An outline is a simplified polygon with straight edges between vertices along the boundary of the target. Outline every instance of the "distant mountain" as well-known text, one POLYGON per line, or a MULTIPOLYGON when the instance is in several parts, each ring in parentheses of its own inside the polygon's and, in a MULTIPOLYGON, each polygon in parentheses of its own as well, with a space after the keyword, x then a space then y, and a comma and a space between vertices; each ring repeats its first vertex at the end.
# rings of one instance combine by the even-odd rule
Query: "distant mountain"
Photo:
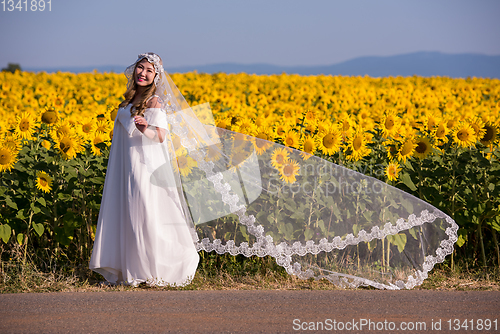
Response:
MULTIPOLYGON (((428 77, 433 76, 446 76, 455 78, 478 77, 500 78, 500 56, 492 56, 477 54, 446 54, 438 52, 418 52, 408 54, 392 56, 371 56, 357 58, 333 65, 313 66, 280 66, 265 64, 251 64, 223 63, 197 66, 165 67, 169 73, 184 73, 196 70, 201 73, 213 73, 222 72, 229 73, 278 74, 284 73, 306 75, 316 75, 320 74, 331 75, 360 76, 368 75, 374 77, 399 76, 409 76, 416 75, 428 77)), ((38 68, 26 69, 28 71, 45 71, 49 72, 64 71, 77 73, 84 72, 90 72, 95 69, 99 72, 122 72, 126 66, 108 65, 110 66, 53 68, 49 69, 38 68)))

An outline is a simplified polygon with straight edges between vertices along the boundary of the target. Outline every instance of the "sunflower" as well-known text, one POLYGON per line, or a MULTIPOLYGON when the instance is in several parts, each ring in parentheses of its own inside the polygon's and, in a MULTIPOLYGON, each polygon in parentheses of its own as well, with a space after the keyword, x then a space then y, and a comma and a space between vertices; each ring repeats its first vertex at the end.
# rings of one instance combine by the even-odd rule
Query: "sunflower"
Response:
POLYGON ((62 136, 62 137, 55 139, 56 143, 55 147, 59 150, 64 159, 71 159, 75 157, 77 153, 81 152, 81 145, 77 137, 71 136, 62 136))
POLYGON ((48 108, 40 114, 42 122, 48 125, 50 125, 54 124, 58 122, 59 118, 58 112, 53 108, 51 107, 52 108, 48 108))
POLYGON ((221 158, 222 144, 220 143, 218 143, 213 145, 207 146, 207 150, 206 151, 207 155, 205 156, 205 160, 208 161, 216 161, 220 159, 221 158))
POLYGON ((315 133, 318 128, 317 122, 315 121, 310 121, 312 122, 307 122, 304 129, 310 133, 312 134, 315 133))
POLYGON ((172 145, 174 150, 181 149, 179 148, 184 148, 181 143, 181 137, 178 135, 172 132, 171 135, 171 145, 172 145))
POLYGON ((305 121, 308 123, 315 123, 317 119, 317 112, 314 110, 307 110, 305 113, 305 121))
POLYGON ((401 169, 398 163, 388 163, 390 164, 386 167, 385 174, 386 176, 389 181, 394 181, 398 179, 399 173, 401 169))
POLYGON ((358 121, 361 122, 366 120, 370 120, 371 119, 370 112, 365 108, 363 108, 358 112, 357 117, 358 121))
POLYGON ((238 166, 244 163, 251 155, 254 151, 253 150, 249 151, 246 146, 242 147, 232 151, 230 155, 230 159, 228 163, 228 168, 232 168, 236 166, 238 166))
POLYGON ((231 130, 231 117, 221 117, 223 118, 216 119, 216 121, 217 127, 222 128, 229 130, 231 130))
POLYGON ((105 119, 101 119, 96 122, 95 132, 108 133, 111 131, 112 127, 109 120, 105 119))
POLYGON ((40 190, 46 193, 50 192, 53 179, 46 173, 43 171, 38 171, 37 174, 36 187, 40 190))
POLYGON ((116 118, 118 111, 118 107, 117 109, 116 107, 111 109, 107 112, 109 112, 109 116, 110 120, 114 122, 116 118))
POLYGON ((279 148, 275 149, 271 158, 271 163, 274 168, 279 169, 284 163, 288 158, 289 151, 285 148, 279 148))
POLYGON ((65 102, 63 98, 59 96, 57 96, 53 99, 52 103, 56 108, 60 108, 64 107, 65 102))
POLYGON ((407 136, 400 144, 400 146, 396 156, 399 162, 400 161, 406 162, 406 159, 408 159, 413 155, 415 151, 416 145, 414 141, 414 137, 412 136, 407 136))
POLYGON ((486 131, 484 128, 485 123, 483 121, 480 117, 474 116, 476 117, 468 118, 467 121, 471 126, 474 130, 475 134, 477 138, 483 138, 484 134, 485 136, 486 131))
POLYGON ((73 128, 69 121, 63 120, 65 121, 60 122, 54 126, 52 130, 51 135, 54 140, 58 140, 57 139, 65 136, 69 136, 73 135, 73 128))
POLYGON ((48 150, 50 150, 51 146, 51 142, 47 140, 43 140, 42 143, 42 147, 43 147, 48 150))
POLYGON ((10 83, 6 81, 2 83, 1 88, 4 91, 10 91, 11 87, 12 87, 10 83))
POLYGON ((486 122, 484 126, 485 133, 484 134, 480 141, 483 145, 487 146, 491 145, 498 140, 499 136, 498 137, 499 131, 499 127, 495 124, 491 122, 486 122))
POLYGON ((295 161, 291 159, 286 159, 283 164, 279 169, 280 175, 280 179, 288 183, 295 183, 296 181, 296 177, 299 173, 300 168, 299 164, 295 161))
POLYGON ((457 120, 454 118, 449 118, 446 122, 446 127, 449 129, 453 129, 457 123, 457 120))
POLYGON ((359 126, 367 131, 372 131, 374 130, 376 125, 373 119, 371 118, 367 118, 363 119, 360 119, 359 124, 359 126))
POLYGON ((288 147, 297 148, 299 147, 299 134, 296 132, 292 130, 289 130, 284 134, 283 139, 284 145, 288 147))
POLYGON ((4 147, 0 147, 0 172, 6 171, 10 171, 13 167, 17 161, 17 156, 16 154, 11 148, 3 146, 4 147))
POLYGON ((96 123, 95 118, 91 117, 89 117, 82 120, 78 123, 79 127, 79 132, 86 138, 90 138, 92 137, 92 133, 95 131, 96 127, 96 123))
POLYGON ((352 136, 355 131, 355 126, 356 124, 354 120, 348 115, 343 115, 339 120, 340 130, 343 137, 343 138, 347 138, 352 136))
POLYGON ((282 138, 284 137, 286 132, 287 126, 285 124, 281 123, 279 123, 276 127, 274 131, 275 133, 275 137, 282 138))
POLYGON ((243 133, 254 137, 260 127, 258 127, 254 124, 245 125, 245 123, 238 122, 238 124, 236 124, 231 127, 231 131, 243 133))
POLYGON ((178 146, 176 150, 175 148, 175 156, 181 156, 188 155, 188 151, 185 147, 181 146, 179 148, 178 146))
POLYGON ((342 136, 340 131, 336 125, 329 125, 321 130, 315 137, 317 146, 322 153, 328 155, 332 155, 339 151, 341 147, 342 143, 342 136))
POLYGON ((101 149, 95 145, 102 143, 106 143, 105 142, 106 139, 104 134, 97 132, 96 131, 95 135, 91 141, 91 149, 93 154, 97 156, 100 156, 101 154, 101 149))
POLYGON ((40 107, 42 107, 46 106, 47 102, 47 97, 44 95, 43 95, 38 98, 38 103, 40 107))
POLYGON ((437 127, 441 122, 441 119, 433 114, 427 113, 423 118, 423 124, 426 130, 427 130, 430 132, 435 131, 437 127))
POLYGON ((182 155, 184 156, 178 156, 177 159, 178 167, 180 172, 182 176, 187 176, 191 173, 193 166, 194 168, 197 164, 195 160, 188 156, 182 155))
POLYGON ((22 147, 22 142, 21 138, 14 135, 15 134, 7 133, 4 139, 2 146, 10 149, 17 154, 16 152, 19 152, 22 147))
POLYGON ((232 143, 233 145, 233 150, 235 149, 239 149, 246 146, 248 142, 248 136, 244 134, 240 133, 235 133, 232 135, 233 139, 232 143))
POLYGON ((418 158, 423 159, 429 155, 432 151, 432 146, 428 137, 419 137, 415 140, 416 146, 414 155, 418 158))
POLYGON ((284 121, 287 123, 295 123, 297 115, 296 114, 293 110, 288 109, 283 112, 284 121))
MULTIPOLYGON (((255 128, 255 125, 252 119, 245 117, 246 118, 241 118, 236 124, 236 128, 241 129, 251 129, 255 128)), ((234 131, 237 132, 239 131, 234 131)))
POLYGON ((447 127, 446 126, 446 122, 441 122, 436 128, 433 134, 432 134, 435 139, 441 144, 448 142, 448 138, 447 135, 449 131, 447 127))
POLYGON ((389 141, 387 141, 385 142, 385 146, 387 150, 387 154, 388 158, 392 161, 392 160, 397 158, 398 151, 399 151, 397 142, 393 140, 389 141))
POLYGON ((400 125, 400 120, 399 120, 395 111, 388 111, 383 117, 381 121, 379 126, 382 131, 382 135, 386 138, 389 138, 394 136, 398 131, 398 129, 400 125))
POLYGON ((15 134, 20 137, 24 139, 30 140, 32 138, 32 134, 35 127, 35 121, 29 113, 25 112, 16 117, 15 134))
POLYGON ((258 118, 254 119, 255 125, 253 126, 248 127, 248 129, 264 127, 269 127, 270 125, 270 119, 266 118, 264 114, 263 116, 261 113, 261 117, 256 117, 258 118))
POLYGON ((101 101, 103 98, 102 94, 98 91, 96 91, 93 95, 94 100, 97 102, 101 101))
POLYGON ((313 155, 316 150, 317 146, 315 141, 313 137, 309 135, 306 135, 300 140, 299 145, 300 150, 309 154, 313 155))
POLYGON ((31 96, 25 96, 23 100, 25 105, 30 107, 33 108, 38 108, 39 106, 38 102, 34 97, 30 95, 31 96))
POLYGON ((257 129, 257 133, 255 135, 255 139, 252 139, 252 141, 258 154, 260 155, 264 153, 267 149, 269 149, 272 145, 271 141, 273 141, 272 132, 269 127, 261 127, 257 129))
POLYGON ((371 150, 367 146, 369 141, 366 136, 362 129, 357 129, 348 139, 345 148, 348 153, 346 157, 349 160, 357 161, 370 154, 371 150))
POLYGON ((252 140, 252 141, 256 150, 257 154, 261 155, 272 146, 272 143, 268 141, 262 140, 258 138, 256 138, 252 140))
POLYGON ((477 139, 476 135, 474 130, 470 124, 466 122, 460 122, 455 128, 452 133, 452 136, 454 141, 458 146, 463 147, 469 147, 474 146, 475 143, 477 139))

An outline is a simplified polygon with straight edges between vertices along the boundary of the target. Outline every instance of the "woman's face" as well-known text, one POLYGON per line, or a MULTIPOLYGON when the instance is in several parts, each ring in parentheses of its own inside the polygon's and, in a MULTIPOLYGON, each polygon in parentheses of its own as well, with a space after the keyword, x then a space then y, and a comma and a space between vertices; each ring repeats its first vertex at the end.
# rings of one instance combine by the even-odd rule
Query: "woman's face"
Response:
POLYGON ((155 70, 153 65, 146 60, 148 59, 144 59, 140 61, 136 67, 135 78, 136 84, 139 86, 148 86, 152 84, 154 80, 155 76, 155 70))

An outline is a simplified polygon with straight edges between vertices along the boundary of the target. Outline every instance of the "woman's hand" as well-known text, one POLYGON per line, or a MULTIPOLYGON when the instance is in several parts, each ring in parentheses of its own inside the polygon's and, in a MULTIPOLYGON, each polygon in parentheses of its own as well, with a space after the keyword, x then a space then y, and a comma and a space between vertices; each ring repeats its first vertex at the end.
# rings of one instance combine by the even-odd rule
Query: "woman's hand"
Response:
POLYGON ((137 129, 147 137, 152 140, 159 142, 163 142, 165 137, 165 130, 158 127, 156 127, 156 130, 148 129, 148 124, 145 118, 141 116, 135 116, 134 118, 134 122, 136 126, 137 129))
POLYGON ((145 118, 141 116, 135 116, 134 119, 135 124, 137 129, 141 132, 144 133, 148 126, 148 124, 145 118))

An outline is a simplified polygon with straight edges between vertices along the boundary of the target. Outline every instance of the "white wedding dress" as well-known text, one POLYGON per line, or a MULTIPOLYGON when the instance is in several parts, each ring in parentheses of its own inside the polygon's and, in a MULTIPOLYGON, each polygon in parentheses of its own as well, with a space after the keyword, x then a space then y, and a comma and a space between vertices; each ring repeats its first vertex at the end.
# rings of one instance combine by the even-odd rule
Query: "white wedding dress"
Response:
MULTIPOLYGON (((136 128, 128 106, 119 109, 115 122, 104 188, 92 255, 89 268, 99 273, 109 282, 136 285, 145 282, 150 285, 162 286, 166 285, 179 286, 189 284, 197 269, 199 258, 191 233, 183 215, 178 193, 175 187, 169 187, 169 183, 151 182, 153 170, 148 162, 148 155, 165 154, 161 149, 162 144, 148 139, 136 128)), ((144 115, 149 125, 163 128, 168 132, 168 125, 165 111, 159 108, 148 108, 144 115)))

